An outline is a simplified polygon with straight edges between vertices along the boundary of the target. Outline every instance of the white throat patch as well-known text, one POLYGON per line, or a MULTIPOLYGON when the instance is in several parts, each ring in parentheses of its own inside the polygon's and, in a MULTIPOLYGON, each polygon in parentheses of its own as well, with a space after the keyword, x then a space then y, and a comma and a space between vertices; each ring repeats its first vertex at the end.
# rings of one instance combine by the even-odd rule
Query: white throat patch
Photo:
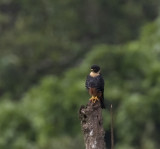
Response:
POLYGON ((90 76, 92 77, 96 77, 100 75, 99 72, 95 73, 96 72, 90 72, 90 76))

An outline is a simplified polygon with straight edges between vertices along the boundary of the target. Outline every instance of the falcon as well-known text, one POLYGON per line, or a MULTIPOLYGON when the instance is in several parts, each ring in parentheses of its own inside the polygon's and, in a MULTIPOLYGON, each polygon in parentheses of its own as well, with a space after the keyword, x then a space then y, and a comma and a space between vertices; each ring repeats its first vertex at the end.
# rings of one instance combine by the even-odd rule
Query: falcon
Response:
POLYGON ((90 95, 91 96, 90 101, 94 103, 97 101, 100 101, 101 105, 102 110, 103 109, 105 108, 104 99, 104 80, 100 72, 100 67, 97 65, 92 65, 91 67, 91 71, 89 75, 87 76, 85 85, 90 95))

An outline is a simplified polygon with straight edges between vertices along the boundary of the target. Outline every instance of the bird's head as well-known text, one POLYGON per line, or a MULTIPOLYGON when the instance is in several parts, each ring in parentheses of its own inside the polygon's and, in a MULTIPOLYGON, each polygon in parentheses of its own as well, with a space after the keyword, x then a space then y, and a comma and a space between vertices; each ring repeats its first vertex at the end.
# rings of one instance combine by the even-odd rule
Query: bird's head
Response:
POLYGON ((92 65, 91 68, 91 72, 98 73, 100 71, 100 67, 97 65, 92 65))

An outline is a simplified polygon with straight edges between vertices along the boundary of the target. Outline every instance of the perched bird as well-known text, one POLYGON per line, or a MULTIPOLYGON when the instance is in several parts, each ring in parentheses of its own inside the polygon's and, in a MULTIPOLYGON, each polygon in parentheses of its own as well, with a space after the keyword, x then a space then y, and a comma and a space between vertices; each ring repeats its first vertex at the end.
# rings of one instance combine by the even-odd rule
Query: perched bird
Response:
POLYGON ((105 108, 104 99, 104 80, 100 72, 100 67, 97 65, 92 65, 91 67, 91 71, 89 75, 87 76, 85 85, 89 93, 92 97, 90 99, 91 102, 95 103, 96 101, 100 101, 101 105, 102 110, 103 109, 105 108))

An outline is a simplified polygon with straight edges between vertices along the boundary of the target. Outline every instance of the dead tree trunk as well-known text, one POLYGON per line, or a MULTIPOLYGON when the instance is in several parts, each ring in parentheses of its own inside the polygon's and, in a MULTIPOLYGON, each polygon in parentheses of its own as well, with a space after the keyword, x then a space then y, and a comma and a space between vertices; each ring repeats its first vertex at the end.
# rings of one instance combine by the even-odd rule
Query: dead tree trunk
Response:
POLYGON ((79 117, 81 121, 81 125, 84 136, 84 138, 86 149, 106 149, 106 144, 104 139, 105 133, 103 126, 102 115, 102 110, 100 104, 100 102, 93 103, 89 102, 86 106, 81 106, 80 110, 79 111, 79 117))

